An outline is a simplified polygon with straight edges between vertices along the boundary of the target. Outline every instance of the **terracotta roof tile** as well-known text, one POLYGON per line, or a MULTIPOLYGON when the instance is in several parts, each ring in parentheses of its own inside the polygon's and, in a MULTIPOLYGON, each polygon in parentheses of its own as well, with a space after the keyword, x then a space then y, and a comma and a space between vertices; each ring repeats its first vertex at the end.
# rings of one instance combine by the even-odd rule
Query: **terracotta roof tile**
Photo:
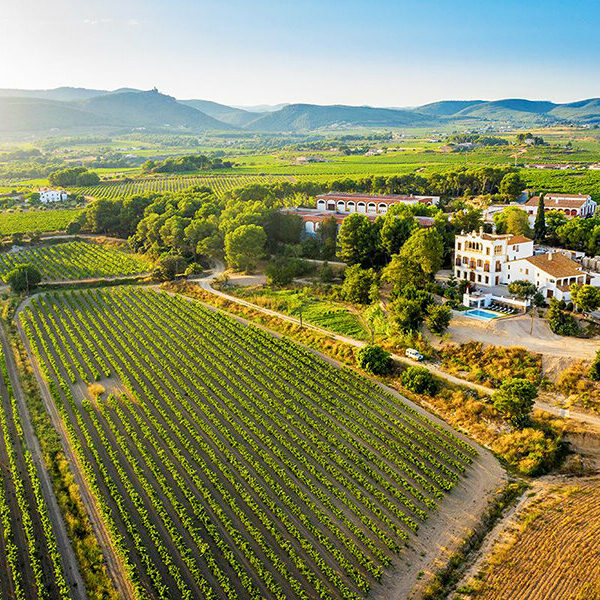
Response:
POLYGON ((531 264, 540 269, 552 277, 559 278, 578 276, 584 275, 581 265, 559 252, 555 252, 532 256, 525 259, 531 264))

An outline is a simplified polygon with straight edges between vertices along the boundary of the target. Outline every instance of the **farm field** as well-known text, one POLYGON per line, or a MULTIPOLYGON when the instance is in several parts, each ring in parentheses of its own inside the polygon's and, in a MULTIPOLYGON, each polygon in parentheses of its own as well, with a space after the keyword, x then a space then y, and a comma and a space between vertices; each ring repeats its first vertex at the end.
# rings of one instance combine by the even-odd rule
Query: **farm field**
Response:
POLYGON ((0 212, 0 235, 11 235, 15 233, 45 232, 58 231, 64 231, 71 221, 73 221, 81 212, 81 210, 66 210, 35 210, 23 212, 0 212))
POLYGON ((113 198, 141 194, 148 192, 171 192, 180 191, 193 186, 208 186, 218 195, 234 188, 254 183, 271 183, 276 180, 271 177, 256 175, 239 175, 205 176, 178 176, 154 178, 144 178, 134 179, 129 182, 117 181, 112 182, 107 181, 94 186, 79 188, 73 188, 72 192, 96 198, 113 198))
POLYGON ((69 589, 64 576, 60 558, 35 465, 31 455, 24 443, 17 403, 8 378, 5 360, 1 355, 0 362, 0 519, 2 534, 0 538, 0 597, 4 599, 26 600, 39 598, 60 599, 70 599, 69 589))
POLYGON ((82 463, 139 594, 146 598, 363 598, 444 496, 468 470, 476 451, 372 382, 322 361, 306 350, 185 298, 135 286, 116 289, 57 292, 36 296, 20 314, 22 327, 45 375, 51 393, 82 463))
POLYGON ((472 593, 461 592, 455 595, 454 599, 493 600, 594 600, 600 597, 600 479, 595 478, 586 480, 576 480, 542 488, 519 513, 513 526, 496 544, 484 569, 472 583, 472 593))
POLYGON ((132 254, 92 242, 78 241, 67 242, 34 248, 27 248, 16 252, 0 254, 0 278, 4 278, 17 264, 30 263, 37 267, 41 271, 43 281, 69 280, 133 275, 148 271, 150 267, 149 262, 141 256, 132 254))
POLYGON ((302 316, 306 321, 340 334, 349 336, 361 340, 368 340, 369 333, 358 314, 350 311, 345 305, 336 303, 313 295, 303 290, 276 290, 248 288, 233 288, 228 291, 249 301, 264 307, 298 317, 300 306, 302 311, 302 316))

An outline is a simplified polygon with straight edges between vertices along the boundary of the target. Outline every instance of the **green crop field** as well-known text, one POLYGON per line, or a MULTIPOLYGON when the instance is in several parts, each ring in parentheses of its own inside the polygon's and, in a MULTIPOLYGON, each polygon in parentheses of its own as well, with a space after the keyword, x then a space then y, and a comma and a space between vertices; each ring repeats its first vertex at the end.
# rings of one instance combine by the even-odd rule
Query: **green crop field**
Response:
POLYGON ((34 210, 23 212, 0 212, 0 235, 11 235, 15 233, 22 233, 64 231, 71 221, 75 219, 81 212, 81 210, 68 210, 34 210))
POLYGON ((117 181, 101 183, 95 186, 73 189, 75 193, 82 194, 96 198, 111 198, 141 194, 148 192, 176 192, 194 186, 204 186, 209 187, 218 195, 235 188, 254 183, 268 183, 273 182, 275 178, 258 175, 210 176, 178 176, 154 178, 140 178, 127 182, 117 181))
POLYGON ((232 293, 261 306, 298 317, 301 309, 303 319, 309 322, 334 332, 361 340, 368 340, 368 333, 359 315, 351 311, 347 306, 314 296, 305 290, 281 290, 233 288, 232 293))
POLYGON ((2 278, 18 264, 31 263, 41 271, 43 281, 68 280, 110 277, 133 275, 148 271, 150 267, 149 262, 142 257, 104 246, 100 244, 78 241, 69 242, 35 248, 31 248, 9 253, 0 253, 0 278, 2 278))
POLYGON ((18 405, 9 382, 4 354, 0 359, 0 527, 2 533, 0 543, 0 598, 22 600, 33 598, 58 598, 66 600, 71 597, 62 568, 62 564, 35 464, 30 452, 23 443, 23 434, 18 405))
POLYGON ((303 348, 185 298, 129 285, 118 289, 57 292, 37 296, 21 314, 21 324, 35 352, 75 450, 79 456, 140 597, 227 599, 241 598, 364 599, 397 554, 469 466, 476 451, 374 383, 348 370, 338 369, 303 348), (99 396, 85 386, 97 381, 107 390, 99 396))

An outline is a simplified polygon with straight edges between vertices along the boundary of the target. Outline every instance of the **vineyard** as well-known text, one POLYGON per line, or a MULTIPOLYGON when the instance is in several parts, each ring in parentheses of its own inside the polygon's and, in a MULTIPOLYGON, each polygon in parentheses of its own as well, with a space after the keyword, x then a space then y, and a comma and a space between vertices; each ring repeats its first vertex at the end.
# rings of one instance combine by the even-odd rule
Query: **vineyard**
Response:
POLYGON ((74 193, 82 194, 96 198, 104 198, 109 199, 124 196, 128 196, 152 192, 174 192, 183 190, 193 186, 203 186, 210 187, 216 195, 220 195, 232 189, 251 184, 265 184, 285 179, 268 176, 256 175, 220 175, 218 176, 180 176, 156 178, 144 178, 134 179, 128 182, 118 181, 111 182, 107 181, 95 186, 73 189, 74 193))
POLYGON ((303 348, 182 297, 135 286, 115 289, 56 292, 35 296, 19 318, 95 495, 139 597, 228 599, 243 598, 363 599, 419 527, 468 468, 476 453, 470 446, 378 386, 351 371, 338 369, 303 348))
POLYGON ((11 235, 17 233, 64 231, 69 224, 81 213, 81 210, 41 210, 21 212, 0 212, 0 235, 11 235))
POLYGON ((0 532, 0 597, 4 599, 26 600, 39 598, 70 599, 69 589, 64 576, 59 554, 33 459, 24 442, 18 406, 8 378, 5 360, 2 355, 0 365, 0 532))
POLYGON ((550 489, 544 489, 522 509, 512 530, 495 546, 488 564, 472 585, 471 592, 457 594, 455 599, 500 600, 594 600, 600 596, 600 482, 595 478, 550 489))
POLYGON ((21 250, 11 253, 0 253, 0 278, 2 278, 19 264, 29 263, 37 267, 41 271, 43 281, 70 280, 134 275, 149 271, 149 263, 144 258, 99 244, 80 241, 74 241, 59 244, 21 250))

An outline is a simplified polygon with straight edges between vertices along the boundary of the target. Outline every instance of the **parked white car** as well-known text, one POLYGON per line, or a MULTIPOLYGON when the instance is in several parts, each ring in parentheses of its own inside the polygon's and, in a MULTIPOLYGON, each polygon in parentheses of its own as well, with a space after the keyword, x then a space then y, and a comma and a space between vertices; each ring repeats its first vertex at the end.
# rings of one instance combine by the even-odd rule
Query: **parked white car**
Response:
POLYGON ((422 354, 417 350, 413 348, 407 348, 405 351, 405 355, 409 358, 416 361, 422 361, 424 358, 423 354, 422 354))

